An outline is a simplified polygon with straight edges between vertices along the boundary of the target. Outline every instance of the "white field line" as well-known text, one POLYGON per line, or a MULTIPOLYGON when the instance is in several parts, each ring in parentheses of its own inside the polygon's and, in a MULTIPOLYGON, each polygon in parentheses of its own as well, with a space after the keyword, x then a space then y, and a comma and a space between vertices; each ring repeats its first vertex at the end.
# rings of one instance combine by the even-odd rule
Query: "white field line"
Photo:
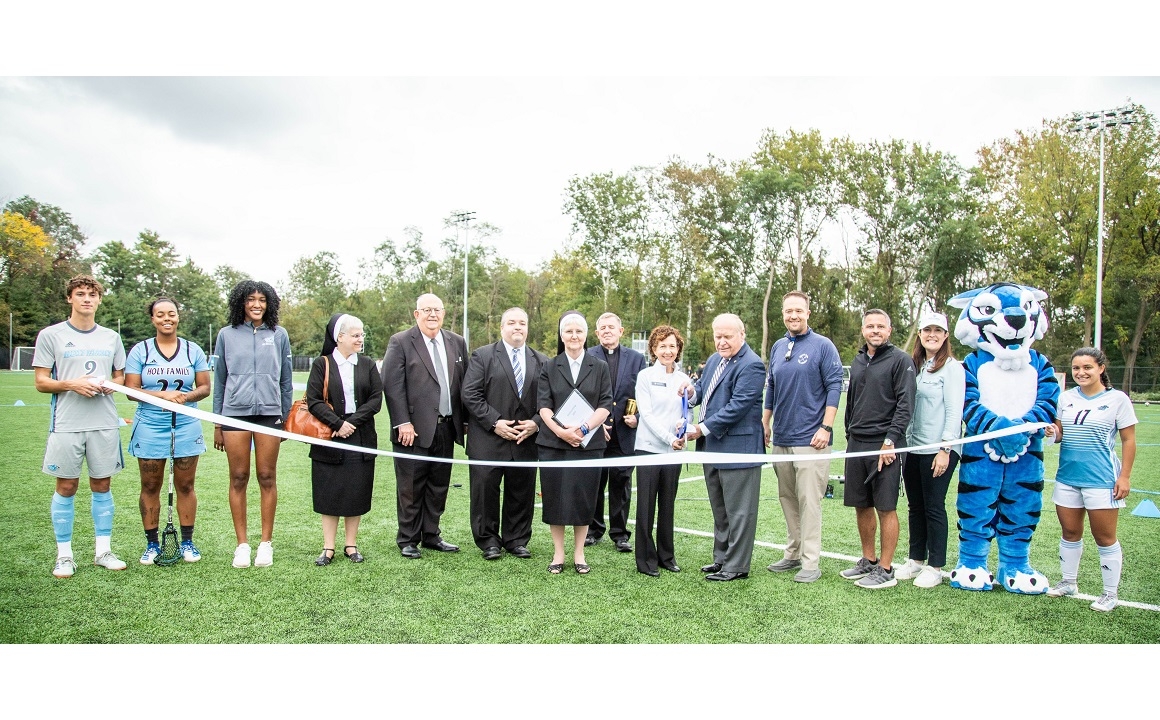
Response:
MULTIPOLYGON (((1149 604, 1125 600, 1121 598, 1117 602, 1121 606, 1154 612, 1160 612, 1160 605, 1149 604)), ((825 551, 821 551, 821 556, 833 559, 856 563, 860 557, 825 551)), ((701 537, 713 538, 713 533, 699 530, 674 527, 675 532, 701 537)), ((772 549, 785 550, 787 545, 763 541, 755 540, 754 545, 772 549)), ((1076 600, 1088 602, 1095 601, 1098 597, 1081 593, 1069 597, 1076 600)), ((682 483, 705 479, 703 476, 692 476, 678 480, 682 483)), ((943 570, 942 576, 949 579, 949 573, 943 570)), ((635 520, 629 518, 628 523, 635 526, 635 520)), ((542 504, 536 504, 536 508, 542 508, 542 504)), ((631 489, 636 493, 636 486, 631 489)))

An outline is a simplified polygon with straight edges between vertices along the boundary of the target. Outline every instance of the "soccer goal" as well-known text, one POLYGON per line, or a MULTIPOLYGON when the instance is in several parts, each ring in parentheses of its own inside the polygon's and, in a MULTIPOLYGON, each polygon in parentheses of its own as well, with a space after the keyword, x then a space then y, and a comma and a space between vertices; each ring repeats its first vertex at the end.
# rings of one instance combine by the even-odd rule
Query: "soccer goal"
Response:
POLYGON ((12 360, 12 370, 33 370, 32 364, 34 353, 34 347, 16 347, 12 360))

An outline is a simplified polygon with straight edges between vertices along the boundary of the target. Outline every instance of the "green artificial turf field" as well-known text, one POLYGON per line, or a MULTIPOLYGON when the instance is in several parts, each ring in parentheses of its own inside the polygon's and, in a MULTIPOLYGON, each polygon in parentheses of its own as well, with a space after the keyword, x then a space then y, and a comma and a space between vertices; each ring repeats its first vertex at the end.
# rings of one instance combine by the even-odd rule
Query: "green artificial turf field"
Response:
MULTIPOLYGON (((311 510, 307 446, 289 441, 281 447, 274 567, 235 569, 230 564, 235 543, 227 500, 227 472, 224 454, 211 450, 202 457, 197 483, 199 503, 196 531, 202 562, 164 567, 138 565, 144 542, 137 506, 138 475, 135 461, 112 481, 116 508, 112 545, 129 569, 115 573, 91 566, 92 534, 87 483, 81 481, 73 545, 80 568, 71 580, 56 580, 51 574, 55 551, 48 509, 54 483, 40 471, 48 423, 48 397, 33 390, 31 373, 0 372, 0 434, 3 438, 4 499, 0 509, 0 544, 9 554, 0 571, 0 643, 1089 643, 1156 643, 1160 638, 1160 611, 1124 606, 1107 615, 1090 611, 1087 601, 952 590, 948 585, 925 591, 903 581, 895 588, 873 592, 857 588, 837 575, 850 561, 824 556, 822 580, 805 586, 763 568, 780 557, 785 531, 772 469, 764 471, 759 525, 751 579, 728 583, 706 583, 696 568, 711 560, 711 515, 699 466, 685 467, 676 509, 676 557, 684 572, 652 578, 636 573, 632 553, 618 553, 607 539, 587 551, 592 574, 549 576, 550 538, 537 516, 529 560, 484 561, 470 539, 466 467, 455 468, 443 523, 444 537, 464 549, 455 555, 425 551, 422 560, 402 559, 395 544, 395 500, 391 460, 379 458, 373 510, 363 520, 359 546, 368 561, 355 566, 340 555, 330 567, 313 566, 322 544, 318 517, 311 510)), ((1128 507, 1120 516, 1120 540, 1125 554, 1121 599, 1152 606, 1160 603, 1160 520, 1130 515, 1145 498, 1160 503, 1160 407, 1137 405, 1139 446, 1128 507)), ((840 483, 834 499, 824 501, 823 550, 852 558, 860 553, 853 510, 842 507, 840 483)), ((1047 483, 1043 518, 1032 543, 1032 564, 1054 581, 1059 577, 1057 547, 1059 532, 1047 483)), ((1079 580, 1081 593, 1098 596, 1101 586, 1095 544, 1088 535, 1079 580)), ((250 487, 250 545, 258 544, 257 485, 250 487)), ((903 528, 896 560, 905 560, 907 534, 904 498, 899 505, 903 528)), ((132 418, 135 403, 118 395, 121 417, 132 418)), ((1047 476, 1052 478, 1058 450, 1049 448, 1047 476)), ((958 546, 952 530, 948 564, 953 565, 958 546)), ((379 417, 381 438, 389 425, 385 410, 379 417)), ((954 485, 947 503, 953 517, 954 485)))

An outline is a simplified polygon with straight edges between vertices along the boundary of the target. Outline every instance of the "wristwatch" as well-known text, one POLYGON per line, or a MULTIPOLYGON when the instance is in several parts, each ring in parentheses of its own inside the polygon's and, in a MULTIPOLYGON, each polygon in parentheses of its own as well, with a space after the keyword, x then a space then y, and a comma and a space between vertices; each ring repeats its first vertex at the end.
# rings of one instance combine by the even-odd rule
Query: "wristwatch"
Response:
POLYGON ((821 429, 826 431, 831 434, 833 433, 833 429, 832 426, 830 426, 822 424, 820 427, 821 429))
POLYGON ((883 445, 887 446, 891 446, 895 445, 893 440, 889 438, 885 438, 883 442, 883 445))
POLYGON ((952 448, 949 446, 944 446, 939 448, 939 451, 948 453, 948 454, 952 452, 952 448))

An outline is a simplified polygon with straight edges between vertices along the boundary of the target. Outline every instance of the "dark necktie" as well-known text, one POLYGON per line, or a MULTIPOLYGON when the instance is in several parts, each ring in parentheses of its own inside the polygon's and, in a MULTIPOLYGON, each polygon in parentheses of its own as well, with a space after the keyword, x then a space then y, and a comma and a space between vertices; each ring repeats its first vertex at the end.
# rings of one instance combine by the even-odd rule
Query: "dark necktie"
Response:
POLYGON ((512 349, 512 363, 518 394, 521 398, 524 382, 524 372, 519 357, 519 350, 514 348, 512 349))

